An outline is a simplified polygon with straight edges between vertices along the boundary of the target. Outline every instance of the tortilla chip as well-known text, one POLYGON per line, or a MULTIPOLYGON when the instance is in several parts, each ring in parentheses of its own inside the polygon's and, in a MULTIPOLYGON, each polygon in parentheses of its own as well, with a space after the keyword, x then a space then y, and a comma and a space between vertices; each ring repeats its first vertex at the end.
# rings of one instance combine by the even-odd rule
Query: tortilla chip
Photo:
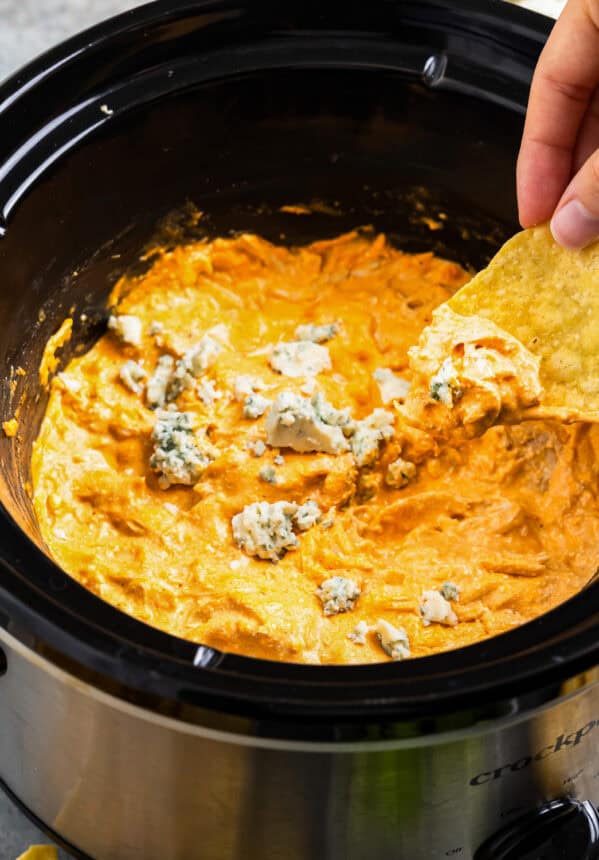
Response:
POLYGON ((58 860, 58 853, 57 848, 52 846, 35 845, 32 846, 19 856, 16 860, 58 860))
POLYGON ((517 339, 531 352, 540 358, 540 379, 544 392, 538 413, 555 415, 564 420, 583 418, 599 420, 599 242, 582 251, 565 251, 554 240, 548 226, 544 225, 518 233, 503 246, 488 266, 457 292, 447 303, 456 313, 486 317, 517 339))

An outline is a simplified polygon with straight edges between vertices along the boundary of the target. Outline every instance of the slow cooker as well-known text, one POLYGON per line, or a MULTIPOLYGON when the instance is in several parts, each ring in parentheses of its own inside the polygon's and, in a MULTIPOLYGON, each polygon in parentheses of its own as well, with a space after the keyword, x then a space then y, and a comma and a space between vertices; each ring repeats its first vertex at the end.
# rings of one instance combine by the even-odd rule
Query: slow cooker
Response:
POLYGON ((216 236, 249 229, 277 241, 298 243, 370 223, 406 250, 432 250, 475 269, 516 229, 514 167, 532 69, 550 28, 549 20, 495 0, 399 0, 343 1, 159 0, 91 29, 44 55, 0 87, 0 353, 3 371, 0 416, 5 421, 20 407, 20 438, 0 440, 0 776, 5 790, 74 854, 102 860, 423 860, 448 857, 505 860, 599 857, 598 583, 519 629, 462 649, 398 663, 346 666, 293 665, 246 658, 170 637, 117 611, 64 574, 45 553, 28 492, 30 453, 47 400, 36 375, 44 344, 69 312, 75 318, 75 335, 62 360, 90 345, 106 326, 106 297, 119 274, 145 264, 143 250, 156 240, 168 245, 199 233, 216 236), (310 216, 280 212, 281 204, 309 204, 310 216), (431 232, 425 218, 442 214, 444 228, 431 232))

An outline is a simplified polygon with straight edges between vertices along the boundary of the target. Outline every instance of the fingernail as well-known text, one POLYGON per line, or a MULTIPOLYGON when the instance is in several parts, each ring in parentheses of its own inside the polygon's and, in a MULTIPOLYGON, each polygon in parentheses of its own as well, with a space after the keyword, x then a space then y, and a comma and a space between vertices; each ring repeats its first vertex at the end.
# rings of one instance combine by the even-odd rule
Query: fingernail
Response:
POLYGON ((556 241, 565 248, 576 250, 583 248, 599 237, 599 219, 594 215, 578 200, 574 199, 567 203, 556 212, 551 220, 550 229, 556 241))

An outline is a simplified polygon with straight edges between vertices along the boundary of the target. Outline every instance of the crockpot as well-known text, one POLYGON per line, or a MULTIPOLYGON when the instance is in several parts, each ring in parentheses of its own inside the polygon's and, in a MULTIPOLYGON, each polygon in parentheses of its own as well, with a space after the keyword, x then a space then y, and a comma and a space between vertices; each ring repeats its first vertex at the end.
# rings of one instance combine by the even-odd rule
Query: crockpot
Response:
POLYGON ((599 838, 599 695, 598 678, 599 584, 518 629, 462 649, 398 663, 344 666, 295 665, 252 659, 176 639, 126 616, 88 592, 59 569, 45 553, 30 501, 29 457, 47 399, 36 375, 44 344, 68 313, 75 319, 75 335, 62 360, 84 349, 105 329, 107 295, 119 275, 142 265, 143 250, 156 240, 168 245, 192 236, 249 231, 294 244, 370 223, 407 251, 429 249, 477 269, 517 227, 513 172, 531 73, 549 29, 549 20, 493 0, 252 1, 248 0, 159 0, 87 31, 41 57, 0 87, 0 353, 4 375, 0 392, 0 417, 7 420, 19 406, 20 436, 0 441, 0 776, 5 790, 74 854, 105 860, 423 860, 430 858, 596 858, 599 838), (310 216, 279 211, 289 203, 310 205, 310 216), (430 231, 426 218, 443 214, 443 229, 430 231))

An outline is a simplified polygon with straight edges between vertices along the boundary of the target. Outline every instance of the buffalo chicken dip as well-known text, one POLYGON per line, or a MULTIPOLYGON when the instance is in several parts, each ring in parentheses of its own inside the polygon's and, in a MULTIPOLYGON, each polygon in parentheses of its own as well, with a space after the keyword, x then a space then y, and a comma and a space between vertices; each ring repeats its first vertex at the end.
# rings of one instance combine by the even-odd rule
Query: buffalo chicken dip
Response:
MULTIPOLYGON (((592 425, 538 421, 487 427, 498 396, 491 386, 473 387, 464 405, 478 432, 453 434, 411 419, 409 392, 413 377, 430 369, 407 357, 436 308, 469 279, 463 268, 427 253, 415 255, 393 249, 382 234, 352 233, 303 247, 278 247, 254 235, 200 242, 160 254, 146 274, 119 282, 106 335, 52 379, 50 399, 33 456, 34 504, 47 547, 58 563, 84 586, 122 610, 169 633, 224 650, 272 660, 335 664, 401 660, 463 646, 510 629, 556 606, 581 588, 596 569, 599 557, 599 430, 592 425)), ((433 416, 456 397, 457 374, 441 357, 425 395, 433 416)), ((535 369, 527 364, 521 395, 534 397, 535 369)), ((518 358, 518 346, 510 343, 499 358, 508 363, 518 358)))

